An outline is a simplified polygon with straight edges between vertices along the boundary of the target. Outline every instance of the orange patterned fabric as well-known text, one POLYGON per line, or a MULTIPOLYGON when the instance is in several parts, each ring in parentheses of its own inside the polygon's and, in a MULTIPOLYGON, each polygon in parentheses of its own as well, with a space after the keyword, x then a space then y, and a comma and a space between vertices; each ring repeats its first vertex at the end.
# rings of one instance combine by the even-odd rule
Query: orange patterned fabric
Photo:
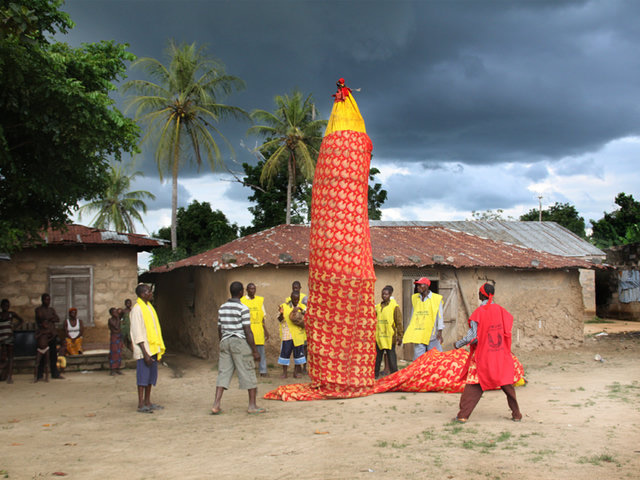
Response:
MULTIPOLYGON (((417 359, 404 369, 378 380, 371 389, 352 390, 353 396, 364 396, 376 393, 393 392, 439 392, 458 393, 462 392, 466 383, 477 383, 475 364, 472 357, 467 376, 463 374, 470 354, 467 350, 459 349, 442 352, 432 349, 417 359)), ((317 400, 333 398, 321 389, 315 388, 308 384, 284 385, 273 391, 266 394, 264 398, 284 401, 317 400)), ((515 374, 512 382, 519 385, 524 383, 524 368, 517 358, 513 356, 515 374)))
POLYGON ((325 136, 322 143, 313 184, 309 271, 309 299, 306 319, 309 356, 309 372, 313 388, 318 389, 326 396, 339 397, 359 396, 359 388, 371 388, 374 382, 375 342, 375 324, 374 273, 368 224, 367 201, 369 167, 372 145, 366 133, 343 129, 325 136))
POLYGON ((325 136, 321 145, 313 183, 309 268, 309 297, 305 319, 308 347, 308 369, 312 384, 284 385, 266 394, 264 398, 288 401, 359 397, 387 391, 435 391, 460 392, 464 387, 465 374, 464 370, 469 354, 465 349, 439 353, 435 349, 422 356, 408 367, 376 383, 374 379, 376 318, 374 292, 375 279, 370 240, 367 203, 369 170, 372 146, 353 95, 344 98, 337 96, 325 136))

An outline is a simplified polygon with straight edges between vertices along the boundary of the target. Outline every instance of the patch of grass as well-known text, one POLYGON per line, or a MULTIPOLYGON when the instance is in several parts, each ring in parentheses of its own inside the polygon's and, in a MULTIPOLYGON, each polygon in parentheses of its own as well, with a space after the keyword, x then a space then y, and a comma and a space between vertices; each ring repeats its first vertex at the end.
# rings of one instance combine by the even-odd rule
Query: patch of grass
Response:
POLYGON ((394 441, 391 445, 392 448, 401 449, 406 447, 408 445, 405 443, 398 443, 394 441))
POLYGON ((576 390, 581 391, 585 391, 585 388, 583 387, 578 387, 578 389, 576 390))
POLYGON ((403 395, 401 396, 400 397, 401 400, 405 400, 408 398, 404 395, 403 395))
POLYGON ((589 463, 593 465, 599 466, 603 463, 615 463, 620 466, 613 456, 607 453, 597 455, 593 455, 589 457, 580 457, 577 462, 582 464, 589 463))
POLYGON ((530 432, 532 433, 524 434, 520 434, 520 438, 527 438, 533 436, 538 436, 542 437, 544 436, 542 433, 538 432, 530 432))
POLYGON ((423 430, 421 433, 423 439, 426 440, 435 440, 436 436, 435 435, 432 431, 428 430, 423 430))
POLYGON ((388 446, 388 442, 386 441, 382 441, 380 440, 374 444, 375 447, 379 447, 383 448, 388 446))
POLYGON ((585 321, 584 323, 586 324, 603 323, 614 323, 614 321, 606 319, 602 319, 597 316, 595 316, 590 319, 585 321))
POLYGON ((512 433, 507 431, 502 431, 496 439, 495 441, 498 442, 502 442, 507 440, 512 437, 512 433))
POLYGON ((576 403, 578 404, 570 404, 569 406, 578 408, 582 407, 582 404, 576 403))
POLYGON ((635 381, 630 384, 624 385, 618 382, 614 382, 614 383, 605 387, 608 391, 607 397, 618 399, 624 402, 630 403, 640 397, 640 383, 637 381, 635 381), (628 398, 633 396, 633 399, 628 398))

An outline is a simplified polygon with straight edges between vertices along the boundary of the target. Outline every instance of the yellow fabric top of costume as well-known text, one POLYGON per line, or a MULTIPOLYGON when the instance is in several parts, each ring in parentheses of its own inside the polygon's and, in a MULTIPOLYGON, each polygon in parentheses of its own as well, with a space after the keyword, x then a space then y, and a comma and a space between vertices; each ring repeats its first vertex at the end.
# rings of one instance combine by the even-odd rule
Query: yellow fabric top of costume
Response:
POLYGON ((337 131, 348 130, 366 133, 365 124, 353 95, 348 88, 341 88, 337 94, 327 126, 325 133, 326 136, 337 131))

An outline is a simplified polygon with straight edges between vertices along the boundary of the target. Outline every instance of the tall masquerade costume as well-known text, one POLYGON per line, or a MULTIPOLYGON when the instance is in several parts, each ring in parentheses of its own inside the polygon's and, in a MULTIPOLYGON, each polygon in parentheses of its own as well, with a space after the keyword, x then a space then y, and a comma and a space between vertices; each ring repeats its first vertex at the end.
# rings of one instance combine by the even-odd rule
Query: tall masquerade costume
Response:
MULTIPOLYGON (((308 341, 308 367, 311 383, 283 385, 266 394, 264 398, 288 401, 359 397, 387 391, 438 391, 461 392, 464 387, 463 371, 469 354, 464 350, 445 352, 428 352, 406 368, 376 382, 374 376, 376 349, 376 319, 374 289, 375 280, 370 239, 368 213, 368 183, 372 144, 366 132, 364 122, 351 91, 340 78, 332 111, 320 149, 313 182, 309 258, 309 295, 305 324, 308 341)), ((515 372, 522 373, 521 365, 515 372)))

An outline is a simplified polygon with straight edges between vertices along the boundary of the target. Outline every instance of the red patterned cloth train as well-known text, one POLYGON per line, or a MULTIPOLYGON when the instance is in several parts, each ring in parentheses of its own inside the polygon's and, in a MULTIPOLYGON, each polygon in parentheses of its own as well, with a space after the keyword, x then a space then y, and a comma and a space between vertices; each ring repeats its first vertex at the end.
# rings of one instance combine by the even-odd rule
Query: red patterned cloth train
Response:
MULTIPOLYGON (((468 373, 469 377, 465 376, 466 365, 470 355, 466 349, 449 350, 441 353, 433 349, 417 359, 405 368, 398 371, 375 382, 374 386, 370 389, 362 391, 362 396, 378 393, 391 392, 435 392, 462 393, 467 379, 474 382, 475 365, 471 365, 468 373)), ((328 399, 336 397, 324 394, 321 390, 310 388, 309 384, 292 384, 282 386, 275 390, 266 394, 264 398, 269 399, 288 401, 304 401, 328 399)), ((524 385, 524 370, 522 365, 514 355, 514 385, 524 385)))
POLYGON ((372 144, 366 133, 364 122, 351 92, 340 78, 332 111, 320 150, 313 182, 309 269, 309 300, 305 320, 308 343, 308 367, 311 383, 286 385, 266 394, 264 398, 290 401, 358 397, 386 391, 438 391, 461 392, 464 387, 463 370, 469 353, 463 350, 427 353, 406 368, 378 382, 374 380, 376 314, 374 292, 375 277, 371 250, 367 203, 368 181, 372 144))

